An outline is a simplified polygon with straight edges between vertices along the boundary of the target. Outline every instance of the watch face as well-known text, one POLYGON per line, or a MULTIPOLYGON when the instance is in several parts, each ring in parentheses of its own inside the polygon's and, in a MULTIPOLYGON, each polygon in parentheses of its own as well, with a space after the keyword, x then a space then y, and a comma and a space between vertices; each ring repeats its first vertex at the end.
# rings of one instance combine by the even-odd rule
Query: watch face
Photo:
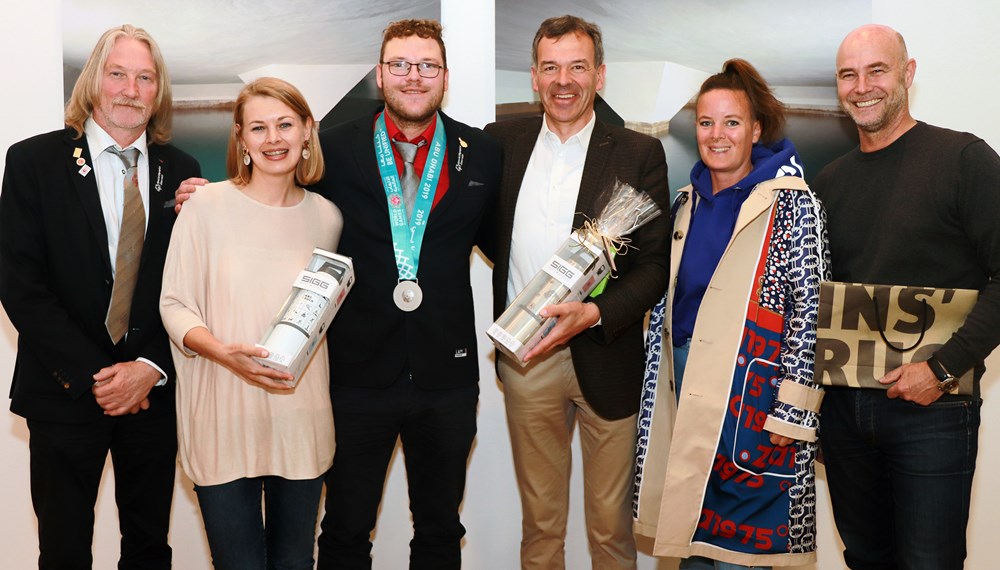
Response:
POLYGON ((939 383, 939 388, 942 392, 949 393, 954 393, 957 389, 959 384, 959 380, 955 377, 951 377, 946 380, 939 383))

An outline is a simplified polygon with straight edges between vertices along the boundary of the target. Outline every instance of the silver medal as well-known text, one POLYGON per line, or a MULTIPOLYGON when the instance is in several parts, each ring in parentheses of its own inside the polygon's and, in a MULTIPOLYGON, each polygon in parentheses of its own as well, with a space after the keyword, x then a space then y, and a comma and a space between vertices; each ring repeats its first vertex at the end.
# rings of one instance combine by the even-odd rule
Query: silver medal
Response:
POLYGON ((417 282, 413 281, 403 280, 398 283, 393 292, 393 299, 397 307, 402 310, 408 312, 415 310, 421 304, 422 298, 422 292, 417 282))

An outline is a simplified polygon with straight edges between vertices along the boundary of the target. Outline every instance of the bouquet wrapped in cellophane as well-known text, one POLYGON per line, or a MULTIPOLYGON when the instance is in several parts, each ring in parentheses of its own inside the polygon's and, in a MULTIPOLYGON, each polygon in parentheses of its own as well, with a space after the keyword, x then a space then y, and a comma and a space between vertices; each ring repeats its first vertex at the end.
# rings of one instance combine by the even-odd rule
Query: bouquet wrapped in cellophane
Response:
POLYGON ((543 317, 538 314, 546 306, 567 302, 584 300, 588 295, 596 296, 602 293, 607 279, 615 274, 614 256, 619 253, 625 254, 629 246, 629 240, 625 236, 659 215, 661 211, 649 195, 619 181, 607 192, 607 204, 598 216, 574 231, 516 297, 498 319, 487 329, 487 334, 499 349, 524 366, 523 356, 543 338, 555 324, 556 317, 543 317))

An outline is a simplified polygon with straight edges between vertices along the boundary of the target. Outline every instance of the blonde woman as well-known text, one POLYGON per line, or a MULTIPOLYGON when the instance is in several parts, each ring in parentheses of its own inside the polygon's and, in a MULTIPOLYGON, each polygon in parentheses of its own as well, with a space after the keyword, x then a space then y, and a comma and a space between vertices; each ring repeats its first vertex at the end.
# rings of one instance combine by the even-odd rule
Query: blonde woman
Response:
POLYGON ((291 376, 259 365, 252 357, 266 355, 264 350, 254 346, 279 310, 296 275, 305 267, 315 246, 334 251, 343 226, 339 209, 329 201, 302 188, 320 180, 325 170, 312 115, 301 93, 288 82, 265 77, 246 86, 237 99, 227 158, 228 180, 204 186, 186 202, 174 229, 164 271, 161 313, 171 340, 176 367, 179 456, 182 467, 194 483, 216 569, 313 568, 313 545, 323 475, 333 462, 334 430, 330 399, 327 349, 320 347, 294 390, 282 383, 291 376))

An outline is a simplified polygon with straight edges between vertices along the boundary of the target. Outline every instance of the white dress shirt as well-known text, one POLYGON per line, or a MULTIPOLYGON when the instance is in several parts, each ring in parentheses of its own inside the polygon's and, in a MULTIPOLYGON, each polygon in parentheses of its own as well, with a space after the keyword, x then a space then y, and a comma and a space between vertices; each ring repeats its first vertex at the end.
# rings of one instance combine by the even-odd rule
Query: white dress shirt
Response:
POLYGON ((592 114, 590 121, 578 132, 562 142, 557 134, 548 128, 547 117, 544 119, 520 188, 513 222, 506 301, 508 305, 552 256, 557 249, 571 235, 578 196, 588 148, 597 116, 592 114))

